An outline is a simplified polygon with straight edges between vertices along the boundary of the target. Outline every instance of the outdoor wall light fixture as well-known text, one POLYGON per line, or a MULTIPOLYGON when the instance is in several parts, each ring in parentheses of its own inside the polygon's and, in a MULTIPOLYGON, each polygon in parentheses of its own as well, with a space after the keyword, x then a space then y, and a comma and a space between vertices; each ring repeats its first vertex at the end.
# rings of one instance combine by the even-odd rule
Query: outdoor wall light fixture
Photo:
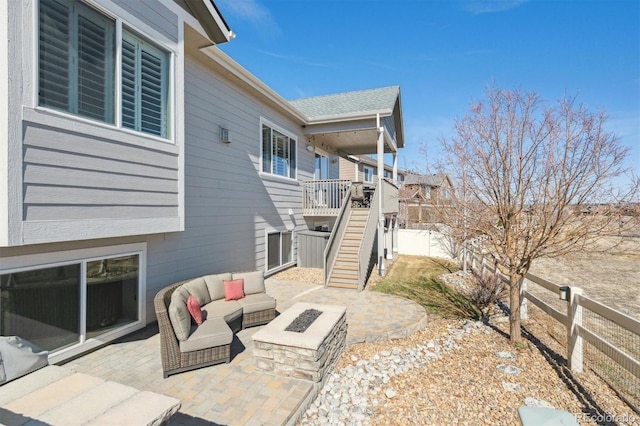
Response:
POLYGON ((564 301, 568 301, 570 296, 570 287, 566 286, 563 286, 559 287, 559 299, 564 301))
POLYGON ((313 152, 314 150, 314 149, 313 145, 308 144, 306 147, 306 150, 310 152, 313 152))
POLYGON ((219 131, 220 142, 223 143, 227 144, 231 143, 231 136, 229 130, 229 129, 220 126, 219 131))

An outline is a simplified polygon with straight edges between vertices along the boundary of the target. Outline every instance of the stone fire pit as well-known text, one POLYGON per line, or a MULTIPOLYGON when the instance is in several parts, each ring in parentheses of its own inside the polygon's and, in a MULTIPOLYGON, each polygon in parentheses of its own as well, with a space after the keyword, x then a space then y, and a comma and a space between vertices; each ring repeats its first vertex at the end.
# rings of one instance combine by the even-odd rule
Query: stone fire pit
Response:
POLYGON ((257 368, 266 371, 289 377, 299 378, 315 382, 322 382, 324 375, 332 370, 346 344, 347 325, 346 320, 346 308, 341 306, 327 305, 299 302, 292 306, 253 335, 254 345, 254 357, 257 368), (308 310, 317 310, 322 312, 308 327, 304 332, 289 331, 285 330, 298 316, 308 310))

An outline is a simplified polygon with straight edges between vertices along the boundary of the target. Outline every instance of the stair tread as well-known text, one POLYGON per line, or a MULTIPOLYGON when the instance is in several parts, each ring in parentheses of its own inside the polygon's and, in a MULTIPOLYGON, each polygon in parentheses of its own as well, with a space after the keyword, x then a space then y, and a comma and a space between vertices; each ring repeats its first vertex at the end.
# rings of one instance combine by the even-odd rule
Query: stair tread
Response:
POLYGON ((330 278, 330 280, 344 280, 348 282, 346 283, 357 283, 357 274, 350 275, 346 274, 332 274, 330 278))
POLYGON ((335 283, 329 282, 328 285, 330 287, 335 287, 349 289, 354 289, 354 290, 358 289, 358 285, 353 284, 355 285, 340 283, 335 283))
POLYGON ((334 271, 339 270, 350 270, 355 271, 359 270, 358 266, 356 264, 355 266, 351 265, 337 265, 337 263, 334 267, 334 271))

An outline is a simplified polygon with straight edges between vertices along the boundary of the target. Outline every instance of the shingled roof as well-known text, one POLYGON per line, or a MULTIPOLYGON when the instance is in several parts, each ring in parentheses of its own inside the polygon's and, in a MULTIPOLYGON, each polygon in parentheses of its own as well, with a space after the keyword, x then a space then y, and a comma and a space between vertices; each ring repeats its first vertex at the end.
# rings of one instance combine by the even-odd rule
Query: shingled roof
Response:
POLYGON ((289 103, 312 120, 319 117, 328 117, 360 113, 377 113, 377 112, 389 114, 393 111, 400 93, 400 86, 390 86, 388 87, 371 89, 305 98, 289 101, 289 103))

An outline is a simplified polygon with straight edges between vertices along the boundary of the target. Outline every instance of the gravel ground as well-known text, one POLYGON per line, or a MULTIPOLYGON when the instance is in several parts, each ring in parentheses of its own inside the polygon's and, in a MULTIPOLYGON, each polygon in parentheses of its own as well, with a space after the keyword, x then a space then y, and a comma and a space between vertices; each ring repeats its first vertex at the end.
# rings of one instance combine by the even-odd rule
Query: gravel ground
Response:
MULTIPOLYGON (((495 316, 488 322, 490 333, 469 334, 456 343, 460 346, 425 366, 391 378, 389 386, 397 393, 372 409, 371 424, 380 425, 414 424, 425 425, 518 425, 517 407, 525 404, 525 398, 534 398, 538 401, 572 413, 577 417, 579 424, 617 424, 640 425, 640 415, 627 406, 609 387, 592 372, 572 373, 566 368, 563 347, 547 334, 549 318, 532 312, 529 320, 523 321, 525 344, 515 349, 508 341, 508 323, 503 316, 495 316), (501 363, 517 367, 521 370, 518 375, 508 376, 497 368, 501 363), (496 352, 508 352, 515 354, 515 360, 505 360, 498 357, 496 352), (516 386, 517 390, 505 390, 504 384, 516 386)), ((334 371, 339 372, 341 368, 354 364, 354 359, 368 359, 385 350, 414 347, 431 339, 446 336, 452 328, 460 327, 460 320, 446 319, 431 315, 426 328, 406 338, 377 343, 351 344, 343 353, 334 371)), ((301 281, 318 284, 322 282, 322 270, 306 268, 292 268, 277 275, 276 279, 301 281)))

